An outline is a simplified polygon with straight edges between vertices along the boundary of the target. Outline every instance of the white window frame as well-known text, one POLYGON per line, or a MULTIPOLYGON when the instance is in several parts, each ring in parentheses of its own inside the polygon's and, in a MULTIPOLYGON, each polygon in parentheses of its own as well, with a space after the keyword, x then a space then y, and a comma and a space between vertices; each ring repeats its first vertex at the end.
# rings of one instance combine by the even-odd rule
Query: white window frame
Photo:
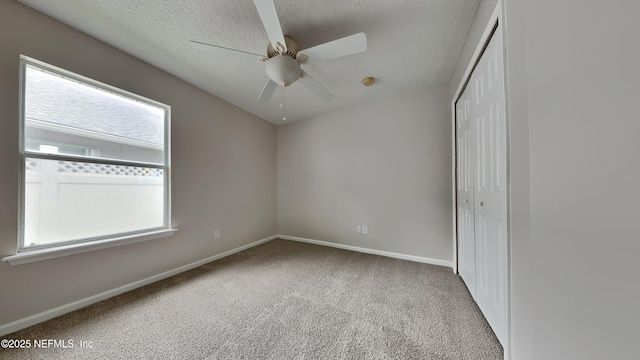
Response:
POLYGON ((16 254, 8 256, 2 259, 13 265, 22 264, 127 244, 173 235, 176 230, 171 228, 171 164, 170 147, 171 111, 170 106, 86 77, 57 67, 29 57, 21 55, 20 60, 19 153, 21 162, 20 177, 18 227, 18 241, 16 254), (26 158, 32 158, 48 160, 82 162, 113 165, 134 166, 162 169, 164 173, 164 207, 163 226, 156 228, 89 238, 78 239, 71 241, 28 247, 24 247, 25 211, 25 189, 26 169, 25 162, 26 158), (26 70, 27 65, 41 69, 84 84, 150 105, 164 109, 165 116, 164 125, 164 164, 116 159, 95 158, 71 155, 28 152, 25 148, 25 92, 26 70))

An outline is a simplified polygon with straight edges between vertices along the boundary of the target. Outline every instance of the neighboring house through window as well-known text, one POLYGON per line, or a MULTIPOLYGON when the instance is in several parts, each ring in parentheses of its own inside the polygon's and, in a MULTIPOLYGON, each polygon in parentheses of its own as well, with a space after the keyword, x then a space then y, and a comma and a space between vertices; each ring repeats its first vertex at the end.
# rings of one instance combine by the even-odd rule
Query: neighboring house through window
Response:
POLYGON ((23 163, 18 253, 83 243, 102 242, 170 229, 170 149, 169 145, 170 109, 171 107, 23 56, 21 62, 22 102, 20 152, 23 163))

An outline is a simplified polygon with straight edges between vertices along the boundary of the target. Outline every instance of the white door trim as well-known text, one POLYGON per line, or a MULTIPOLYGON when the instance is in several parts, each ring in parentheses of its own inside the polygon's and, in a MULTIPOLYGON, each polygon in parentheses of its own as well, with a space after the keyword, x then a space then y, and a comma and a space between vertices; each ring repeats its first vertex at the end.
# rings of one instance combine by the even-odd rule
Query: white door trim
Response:
MULTIPOLYGON (((503 0, 497 0, 495 7, 476 46, 470 61, 467 65, 462 77, 451 100, 451 122, 452 156, 451 162, 452 178, 452 211, 453 247, 454 251, 453 262, 453 270, 458 275, 457 215, 456 150, 456 103, 461 96, 470 77, 484 50, 495 30, 502 32, 503 38, 503 61, 505 74, 504 78, 505 86, 505 108, 509 109, 509 102, 508 89, 506 85, 507 76, 505 71, 507 65, 504 48, 506 41, 504 22, 503 4, 503 0)), ((510 167, 509 114, 508 109, 505 114, 506 119, 507 145, 506 151, 507 157, 507 266, 507 322, 506 326, 507 330, 506 339, 504 346, 504 360, 511 360, 511 246, 511 236, 510 175, 510 167)))

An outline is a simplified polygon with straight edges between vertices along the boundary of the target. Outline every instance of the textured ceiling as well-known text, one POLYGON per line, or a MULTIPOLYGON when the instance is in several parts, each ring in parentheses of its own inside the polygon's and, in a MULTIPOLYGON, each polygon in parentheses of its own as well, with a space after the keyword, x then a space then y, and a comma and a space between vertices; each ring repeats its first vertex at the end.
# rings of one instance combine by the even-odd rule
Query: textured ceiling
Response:
POLYGON ((287 121, 283 123, 278 90, 268 103, 255 101, 267 80, 264 63, 249 58, 218 55, 195 50, 188 43, 193 40, 265 55, 268 39, 253 2, 246 0, 18 0, 25 4, 112 45, 189 82, 233 104, 277 125, 305 119, 315 115, 447 82, 451 77, 480 0, 274 0, 284 34, 293 38, 303 49, 360 32, 366 32, 369 48, 363 53, 303 66, 305 70, 336 97, 325 103, 298 82, 286 88, 287 121), (367 76, 374 76, 378 81, 371 87, 362 87, 361 80, 367 76))

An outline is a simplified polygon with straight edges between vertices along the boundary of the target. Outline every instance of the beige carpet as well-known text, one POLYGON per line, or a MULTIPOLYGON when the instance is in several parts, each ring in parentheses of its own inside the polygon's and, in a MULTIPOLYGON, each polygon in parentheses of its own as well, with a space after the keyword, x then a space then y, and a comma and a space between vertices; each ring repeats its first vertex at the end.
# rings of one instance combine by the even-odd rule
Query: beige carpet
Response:
POLYGON ((275 240, 259 246, 32 327, 3 337, 10 339, 72 339, 76 347, 20 350, 0 350, 0 358, 7 359, 335 359, 502 359, 502 349, 461 280, 447 268, 283 240, 275 240), (80 340, 92 342, 93 348, 80 348, 80 340))

